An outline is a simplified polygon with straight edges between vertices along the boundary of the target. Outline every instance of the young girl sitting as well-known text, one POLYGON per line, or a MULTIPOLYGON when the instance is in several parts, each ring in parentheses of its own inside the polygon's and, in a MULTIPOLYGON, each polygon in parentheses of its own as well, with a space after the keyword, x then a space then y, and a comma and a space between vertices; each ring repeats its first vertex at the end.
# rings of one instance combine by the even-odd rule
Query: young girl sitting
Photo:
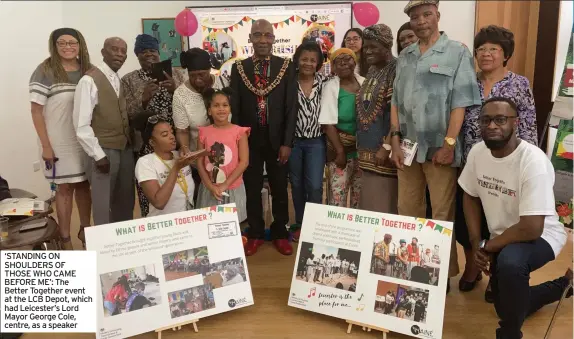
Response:
POLYGON ((225 203, 236 203, 239 221, 244 221, 246 217, 246 195, 242 175, 247 168, 249 159, 248 136, 251 128, 236 126, 229 121, 230 112, 230 93, 228 89, 216 90, 209 88, 203 94, 208 116, 213 125, 199 128, 198 150, 206 149, 209 154, 198 161, 198 170, 202 180, 199 190, 198 199, 198 207, 203 208, 225 203))

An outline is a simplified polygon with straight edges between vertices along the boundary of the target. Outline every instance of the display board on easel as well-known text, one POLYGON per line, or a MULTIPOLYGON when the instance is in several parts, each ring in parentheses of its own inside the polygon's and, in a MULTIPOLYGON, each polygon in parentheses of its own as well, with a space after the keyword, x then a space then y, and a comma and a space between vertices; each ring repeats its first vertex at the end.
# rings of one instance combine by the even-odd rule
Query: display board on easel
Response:
POLYGON ((448 273, 450 248, 452 237, 452 223, 322 205, 307 203, 292 281, 288 305, 294 307, 343 319, 349 323, 349 332, 352 325, 382 331, 384 336, 390 331, 412 336, 437 339, 442 337, 442 330, 448 273))
POLYGON ((254 305, 235 204, 184 212, 86 228, 87 249, 97 251, 98 308, 97 313, 98 330, 96 338, 124 338, 155 330, 160 338, 163 330, 178 329, 187 324, 192 325, 197 333, 197 320, 212 315, 254 305))

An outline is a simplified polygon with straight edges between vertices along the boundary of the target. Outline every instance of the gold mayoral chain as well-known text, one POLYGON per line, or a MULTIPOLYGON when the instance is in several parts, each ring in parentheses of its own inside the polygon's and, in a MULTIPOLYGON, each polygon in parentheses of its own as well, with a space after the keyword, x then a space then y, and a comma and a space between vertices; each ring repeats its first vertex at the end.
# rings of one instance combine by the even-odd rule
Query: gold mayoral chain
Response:
POLYGON ((283 77, 289 65, 290 61, 289 59, 285 59, 281 69, 274 81, 269 85, 263 89, 259 89, 254 86, 248 79, 242 64, 241 60, 236 60, 237 69, 244 83, 249 90, 258 96, 265 97, 279 84, 283 77))

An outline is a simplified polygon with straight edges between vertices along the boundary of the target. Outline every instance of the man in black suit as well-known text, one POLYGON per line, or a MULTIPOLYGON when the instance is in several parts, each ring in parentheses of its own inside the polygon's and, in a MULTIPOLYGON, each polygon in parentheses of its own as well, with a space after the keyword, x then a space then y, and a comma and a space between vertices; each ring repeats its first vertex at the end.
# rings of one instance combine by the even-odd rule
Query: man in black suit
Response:
POLYGON ((292 146, 297 115, 297 83, 295 69, 292 61, 271 55, 275 38, 272 25, 266 20, 256 20, 252 26, 250 37, 254 50, 254 56, 234 64, 231 73, 231 85, 233 92, 231 103, 233 123, 252 128, 249 140, 249 165, 244 174, 244 179, 247 198, 247 215, 249 226, 248 242, 245 247, 246 256, 253 255, 263 243, 265 227, 262 204, 261 193, 263 186, 263 169, 264 163, 268 175, 273 202, 272 207, 274 221, 271 226, 271 236, 275 247, 283 255, 292 255, 292 248, 288 240, 288 233, 286 227, 289 221, 288 208, 287 175, 287 163, 292 146))

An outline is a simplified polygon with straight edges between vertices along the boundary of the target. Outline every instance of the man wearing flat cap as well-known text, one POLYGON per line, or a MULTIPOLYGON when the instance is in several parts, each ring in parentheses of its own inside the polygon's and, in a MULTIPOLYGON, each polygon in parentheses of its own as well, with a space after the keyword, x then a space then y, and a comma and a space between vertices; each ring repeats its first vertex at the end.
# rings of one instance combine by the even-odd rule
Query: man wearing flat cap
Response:
POLYGON ((243 176, 247 195, 247 216, 249 227, 248 242, 245 247, 245 255, 253 255, 264 242, 265 225, 263 215, 261 191, 263 187, 264 179, 263 173, 264 167, 269 175, 269 181, 273 202, 273 222, 271 226, 271 236, 275 247, 281 254, 288 255, 292 254, 292 248, 288 240, 288 233, 286 227, 289 221, 288 209, 287 174, 287 164, 293 144, 298 107, 297 96, 297 81, 293 64, 290 60, 271 55, 275 38, 273 27, 267 20, 262 19, 254 22, 249 36, 254 48, 254 56, 234 63, 231 73, 231 85, 233 92, 231 105, 233 124, 251 128, 249 139, 249 165, 243 176))
MULTIPOLYGON (((132 128, 134 128, 134 140, 133 140, 136 163, 138 158, 153 152, 151 145, 144 145, 141 134, 144 129, 150 115, 161 115, 173 125, 172 112, 172 107, 173 93, 181 81, 175 76, 179 74, 172 70, 173 77, 166 73, 166 80, 162 81, 153 78, 152 71, 152 64, 160 62, 159 43, 155 37, 145 34, 141 34, 136 37, 134 48, 134 52, 138 59, 141 68, 133 71, 125 75, 121 80, 122 88, 125 94, 127 112, 132 128)), ((140 209, 142 217, 148 216, 149 208, 149 204, 141 187, 137 185, 140 209)))
MULTIPOLYGON (((424 218, 426 214, 425 187, 429 189, 432 208, 432 218, 437 220, 454 221, 457 169, 461 164, 462 149, 459 135, 466 107, 481 104, 472 55, 466 46, 459 42, 450 40, 447 35, 439 31, 438 24, 440 17, 438 0, 411 0, 405 8, 405 12, 410 18, 410 24, 419 40, 402 51, 398 59, 391 109, 391 129, 392 159, 398 169, 398 212, 402 215, 424 218), (401 148, 401 139, 409 140, 417 143, 416 155, 409 167, 404 164, 404 154, 401 148)), ((458 275, 458 268, 455 239, 453 235, 451 250, 449 277, 458 275)))

